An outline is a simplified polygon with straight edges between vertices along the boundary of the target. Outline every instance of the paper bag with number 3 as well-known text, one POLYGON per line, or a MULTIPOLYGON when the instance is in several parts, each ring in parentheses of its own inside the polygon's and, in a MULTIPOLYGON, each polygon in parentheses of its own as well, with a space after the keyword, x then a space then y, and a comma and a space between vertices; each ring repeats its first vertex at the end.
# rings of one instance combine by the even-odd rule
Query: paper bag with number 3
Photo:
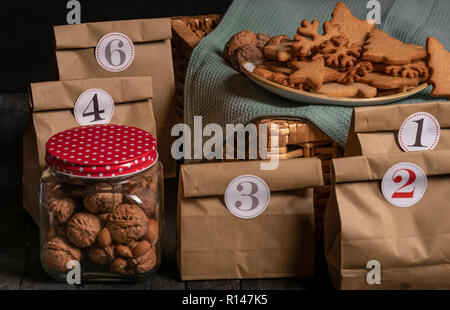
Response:
POLYGON ((56 49, 57 70, 60 80, 66 80, 105 77, 151 76, 153 81, 153 101, 155 117, 157 123, 158 145, 159 154, 167 177, 174 177, 176 173, 176 162, 171 156, 170 150, 173 139, 170 134, 172 127, 175 123, 175 86, 172 59, 171 42, 171 26, 169 17, 158 19, 149 19, 114 21, 55 26, 54 30, 56 49))
POLYGON ((85 104, 81 109, 80 115, 86 115, 86 123, 105 116, 106 112, 104 108, 100 110, 95 105, 97 96, 104 92, 111 97, 114 103, 110 116, 111 118, 109 123, 127 125, 141 128, 151 133, 156 137, 156 125, 153 113, 152 102, 152 78, 148 77, 132 77, 100 78, 80 80, 47 82, 30 84, 30 103, 31 111, 27 125, 24 132, 23 143, 23 203, 24 207, 34 220, 39 224, 38 199, 38 189, 41 172, 45 164, 45 144, 52 135, 67 129, 80 126, 74 115, 74 106, 80 96, 88 90, 93 90, 86 99, 85 104))
POLYGON ((181 166, 177 222, 177 260, 182 280, 267 278, 312 276, 314 272, 314 230, 313 187, 324 185, 320 160, 315 158, 303 159, 280 160, 277 170, 261 170, 259 161, 185 165, 181 166), (254 218, 239 218, 227 208, 224 198, 228 189, 236 187, 236 206, 243 204, 251 198, 253 193, 261 190, 249 191, 241 183, 231 182, 240 176, 253 175, 263 180, 267 185, 270 195, 269 203, 264 211, 254 218))
POLYGON ((354 109, 353 115, 345 152, 345 156, 351 156, 398 152, 403 152, 398 136, 399 131, 403 123, 407 118, 416 113, 424 112, 431 115, 436 119, 440 126, 440 135, 436 141, 436 133, 433 126, 425 126, 431 121, 427 118, 419 117, 416 118, 416 123, 411 125, 411 129, 409 132, 409 140, 404 147, 408 148, 415 145, 424 146, 420 148, 414 150, 427 150, 431 149, 440 150, 450 149, 450 104, 447 102, 423 102, 425 103, 406 104, 366 107, 358 107, 354 109))
POLYGON ((450 269, 448 265, 450 258, 450 226, 448 222, 450 215, 449 201, 450 195, 450 150, 435 151, 381 154, 337 159, 333 160, 334 186, 325 214, 325 253, 331 280, 337 289, 450 289, 450 269), (411 169, 399 169, 390 174, 386 174, 394 166, 399 164, 411 167, 411 169), (391 186, 383 194, 381 186, 384 175, 387 184, 391 186))

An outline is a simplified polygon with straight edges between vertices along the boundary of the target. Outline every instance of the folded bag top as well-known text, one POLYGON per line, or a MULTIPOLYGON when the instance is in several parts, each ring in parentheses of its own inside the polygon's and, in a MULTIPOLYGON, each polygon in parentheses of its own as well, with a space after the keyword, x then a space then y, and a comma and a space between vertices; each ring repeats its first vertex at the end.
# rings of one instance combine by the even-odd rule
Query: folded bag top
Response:
POLYGON ((181 167, 181 182, 183 185, 183 193, 185 198, 203 197, 223 195, 231 181, 240 176, 245 175, 254 175, 259 177, 265 181, 271 192, 286 191, 321 186, 323 183, 321 163, 319 159, 313 158, 299 158, 288 160, 280 160, 277 168, 273 170, 260 170, 261 161, 256 161, 234 162, 225 164, 221 163, 214 163, 191 165, 185 165, 181 167))
POLYGON ((167 18, 159 19, 144 19, 134 20, 114 21, 89 23, 74 25, 69 25, 55 26, 54 30, 56 50, 84 48, 91 48, 96 46, 100 38, 107 33, 116 32, 120 32, 126 35, 135 43, 140 43, 163 40, 171 38, 171 28, 167 18))

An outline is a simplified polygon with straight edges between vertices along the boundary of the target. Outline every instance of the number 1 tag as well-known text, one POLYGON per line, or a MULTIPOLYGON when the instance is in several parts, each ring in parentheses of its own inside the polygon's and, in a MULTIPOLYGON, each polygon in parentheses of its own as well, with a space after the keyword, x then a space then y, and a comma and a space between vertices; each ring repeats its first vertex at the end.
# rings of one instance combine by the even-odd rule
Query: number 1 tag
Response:
POLYGON ((400 207, 410 207, 420 201, 424 194, 427 186, 427 177, 424 171, 418 166, 412 163, 404 162, 392 166, 384 175, 381 186, 382 192, 386 200, 393 205, 400 207))
POLYGON ((81 94, 78 98, 75 104, 74 109, 74 116, 77 121, 81 126, 99 124, 105 124, 109 123, 113 115, 114 111, 114 102, 112 98, 106 91, 99 89, 89 89, 81 94))
POLYGON ((265 181, 258 177, 253 175, 243 175, 230 182, 226 190, 224 199, 226 206, 231 213, 240 218, 249 219, 256 217, 265 211, 270 199, 270 191, 265 181))
POLYGON ((406 118, 399 129, 398 138, 399 144, 405 152, 433 150, 436 146, 440 137, 440 125, 436 118, 431 114, 424 112, 419 112, 411 115, 406 118))

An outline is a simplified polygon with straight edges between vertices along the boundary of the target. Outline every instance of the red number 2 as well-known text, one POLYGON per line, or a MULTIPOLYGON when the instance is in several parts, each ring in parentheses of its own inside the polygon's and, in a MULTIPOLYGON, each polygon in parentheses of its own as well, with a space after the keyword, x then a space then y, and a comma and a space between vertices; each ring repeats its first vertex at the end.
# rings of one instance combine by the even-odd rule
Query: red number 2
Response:
POLYGON ((412 191, 408 192, 398 192, 402 189, 410 185, 415 182, 416 178, 416 175, 412 170, 408 169, 400 169, 396 171, 395 171, 393 175, 393 182, 398 183, 402 182, 403 178, 399 175, 396 176, 397 173, 403 170, 404 171, 408 172, 409 177, 406 183, 395 191, 392 196, 392 198, 413 198, 415 189, 415 186, 412 191))

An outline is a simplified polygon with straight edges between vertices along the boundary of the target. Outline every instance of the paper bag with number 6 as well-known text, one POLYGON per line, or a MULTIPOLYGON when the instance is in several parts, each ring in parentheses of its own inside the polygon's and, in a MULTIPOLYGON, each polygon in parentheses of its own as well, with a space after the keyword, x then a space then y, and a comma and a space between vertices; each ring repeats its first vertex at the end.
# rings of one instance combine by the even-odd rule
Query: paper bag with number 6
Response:
POLYGON ((354 109, 353 115, 345 152, 345 156, 351 156, 398 152, 403 152, 403 148, 422 151, 433 149, 439 150, 450 149, 450 105, 446 102, 422 102, 424 103, 388 105, 384 106, 362 107, 358 107, 354 109), (399 140, 399 131, 405 121, 414 114, 418 114, 409 126, 409 130, 404 132, 399 140), (425 117, 419 115, 424 111, 425 117), (436 129, 440 127, 440 135, 436 129), (438 122, 436 124, 432 117, 438 122))
POLYGON ((93 121, 97 118, 106 118, 108 113, 110 119, 109 123, 127 125, 141 128, 151 133, 156 137, 156 127, 152 105, 152 77, 119 77, 117 78, 100 78, 80 80, 47 82, 30 84, 30 103, 31 111, 27 125, 24 132, 23 143, 23 203, 24 207, 34 220, 39 224, 38 199, 38 189, 41 172, 45 164, 45 144, 51 136, 61 131, 81 125, 74 116, 74 106, 81 94, 87 94, 84 104, 77 115, 81 117, 80 121, 84 121, 83 125, 93 121), (100 94, 112 99, 112 106, 99 105, 100 94))
POLYGON ((449 201, 450 195, 450 150, 383 154, 337 159, 333 160, 334 185, 325 215, 325 253, 331 280, 337 289, 450 289, 450 269, 447 264, 450 259, 450 226, 448 222, 450 215, 449 201))
POLYGON ((175 87, 172 58, 171 43, 171 23, 169 18, 159 18, 157 19, 144 19, 100 22, 58 26, 54 27, 57 69, 60 80, 66 80, 107 77, 151 76, 153 80, 153 100, 155 117, 157 125, 157 133, 159 137, 158 146, 159 155, 164 165, 164 169, 166 177, 176 177, 176 162, 171 156, 170 150, 173 139, 170 134, 171 129, 175 122, 175 87))
POLYGON ((324 185, 320 160, 315 158, 302 158, 281 161, 275 170, 260 170, 261 161, 198 164, 181 166, 178 205, 177 228, 177 260, 182 280, 269 278, 312 276, 314 272, 314 228, 313 187, 324 185), (265 209, 260 209, 265 200, 258 195, 265 189, 271 194, 265 209), (227 204, 224 200, 235 201, 227 204))

